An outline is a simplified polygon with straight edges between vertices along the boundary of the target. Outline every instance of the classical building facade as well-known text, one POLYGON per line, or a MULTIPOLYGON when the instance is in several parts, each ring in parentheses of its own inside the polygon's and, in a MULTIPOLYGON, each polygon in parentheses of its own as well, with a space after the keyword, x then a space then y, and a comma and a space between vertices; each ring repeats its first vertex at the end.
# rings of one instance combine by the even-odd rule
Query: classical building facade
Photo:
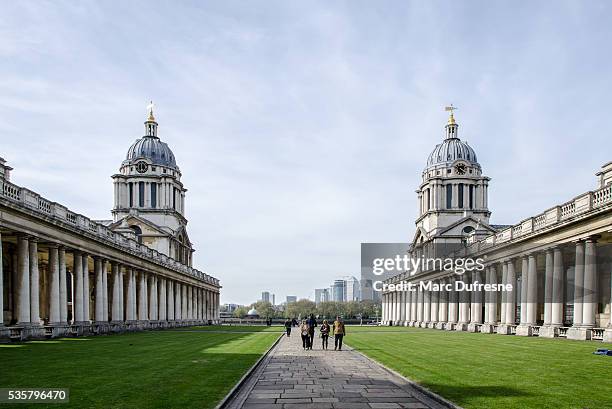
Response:
POLYGON ((112 221, 94 221, 30 190, 13 184, 10 179, 10 167, 0 158, 0 305, 3 313, 0 325, 0 338, 20 339, 89 334, 172 327, 217 322, 219 315, 219 280, 192 267, 193 248, 186 232, 187 221, 184 215, 186 190, 180 182, 180 172, 172 152, 157 136, 157 124, 151 108, 145 126, 145 135, 131 146, 118 174, 114 175, 115 197, 112 221))
POLYGON ((510 226, 489 224, 490 213, 487 199, 489 178, 484 176, 473 149, 459 139, 457 124, 451 111, 443 142, 435 147, 428 159, 417 194, 419 203, 419 216, 416 221, 416 232, 409 251, 409 257, 425 259, 481 259, 485 268, 462 274, 440 268, 439 264, 428 266, 421 264, 417 270, 404 272, 386 280, 384 284, 414 283, 414 290, 383 291, 383 324, 512 335, 555 337, 584 340, 591 339, 612 342, 611 302, 612 242, 612 162, 605 164, 597 174, 599 186, 564 203, 510 226), (486 291, 483 287, 471 291, 455 291, 458 280, 466 284, 512 284, 514 291, 486 291), (431 287, 421 286, 421 282, 435 284, 431 287))

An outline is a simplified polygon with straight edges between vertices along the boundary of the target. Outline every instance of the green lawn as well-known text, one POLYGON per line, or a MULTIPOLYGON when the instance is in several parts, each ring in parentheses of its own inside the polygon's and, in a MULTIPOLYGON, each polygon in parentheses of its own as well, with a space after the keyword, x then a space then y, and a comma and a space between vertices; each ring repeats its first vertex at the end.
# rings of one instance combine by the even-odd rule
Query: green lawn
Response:
MULTIPOLYGON (((100 408, 213 408, 277 338, 279 334, 268 332, 234 333, 217 333, 206 331, 187 332, 181 331, 150 331, 130 334, 27 342, 19 344, 0 344, 0 387, 70 388, 70 403, 66 405, 49 405, 49 407, 100 408)), ((35 404, 35 408, 43 408, 43 404, 35 404)), ((13 406, 22 409, 26 405, 13 406)))
POLYGON ((612 348, 612 344, 555 339, 449 332, 437 330, 396 327, 352 327, 347 328, 345 342, 370 357, 399 372, 410 379, 465 408, 491 409, 496 408, 584 408, 595 409, 612 408, 612 357, 591 354, 599 347, 612 348))
POLYGON ((221 331, 226 332, 274 332, 278 333, 286 331, 285 330, 284 326, 276 325, 277 326, 253 325, 216 325, 212 326, 198 326, 183 328, 177 328, 172 330, 177 331, 210 331, 217 332, 221 331))

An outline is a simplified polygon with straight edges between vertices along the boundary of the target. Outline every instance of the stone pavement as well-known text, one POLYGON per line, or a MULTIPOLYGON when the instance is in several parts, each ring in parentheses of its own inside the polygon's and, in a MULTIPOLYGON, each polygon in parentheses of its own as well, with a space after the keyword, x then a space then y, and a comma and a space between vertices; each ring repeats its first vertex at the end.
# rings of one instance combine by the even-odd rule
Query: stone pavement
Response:
POLYGON ((320 338, 315 337, 315 349, 306 352, 302 349, 300 336, 294 334, 291 338, 284 337, 275 347, 253 374, 245 382, 234 397, 225 407, 235 409, 265 409, 314 408, 318 409, 349 408, 448 408, 411 386, 405 379, 390 372, 378 364, 346 346, 340 351, 333 351, 333 340, 330 336, 330 350, 321 350, 320 338))

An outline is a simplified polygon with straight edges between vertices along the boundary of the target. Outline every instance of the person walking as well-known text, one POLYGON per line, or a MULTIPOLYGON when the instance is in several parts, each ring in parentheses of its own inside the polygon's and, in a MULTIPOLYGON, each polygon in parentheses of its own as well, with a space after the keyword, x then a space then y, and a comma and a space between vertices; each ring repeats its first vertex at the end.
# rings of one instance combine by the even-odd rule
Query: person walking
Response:
POLYGON ((346 334, 345 325, 340 316, 337 316, 335 321, 333 325, 334 335, 334 343, 335 347, 334 350, 339 350, 339 352, 342 348, 343 338, 346 334))
POLYGON ((314 314, 310 314, 310 316, 308 320, 309 329, 310 343, 310 349, 312 349, 312 344, 313 346, 314 340, 315 328, 317 327, 317 323, 314 314))
POLYGON ((291 332, 292 324, 291 320, 288 317, 284 323, 284 325, 286 329, 286 336, 289 337, 290 337, 291 332))
POLYGON ((331 329, 329 324, 327 320, 324 320, 320 328, 320 332, 322 340, 322 349, 327 350, 328 348, 328 342, 329 334, 331 329))
POLYGON ((306 320, 302 320, 302 324, 300 326, 300 331, 304 350, 310 349, 310 334, 309 336, 310 329, 308 324, 306 320))

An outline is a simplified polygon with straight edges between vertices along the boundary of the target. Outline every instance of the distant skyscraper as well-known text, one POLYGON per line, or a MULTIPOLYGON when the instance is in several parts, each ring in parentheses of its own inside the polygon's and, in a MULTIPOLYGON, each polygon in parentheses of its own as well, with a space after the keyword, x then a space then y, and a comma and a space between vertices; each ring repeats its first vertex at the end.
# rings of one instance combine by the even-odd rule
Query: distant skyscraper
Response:
POLYGON ((297 300, 297 296, 289 296, 289 294, 286 298, 287 305, 288 304, 294 302, 298 301, 297 300))
POLYGON ((346 286, 346 281, 344 280, 338 279, 340 280, 335 280, 332 286, 331 287, 332 291, 331 295, 332 299, 332 301, 338 302, 342 302, 346 300, 346 294, 345 290, 346 286))
POLYGON ((330 301, 330 293, 329 289, 325 288, 321 289, 315 289, 315 303, 320 304, 318 303, 330 301))
POLYGON ((271 304, 274 305, 275 305, 275 294, 272 294, 271 297, 271 304))
POLYGON ((360 289, 359 280, 353 276, 350 276, 346 281, 346 286, 345 295, 346 301, 360 301, 360 289))
POLYGON ((266 302, 270 302, 270 293, 266 291, 264 292, 262 292, 261 301, 266 302))

